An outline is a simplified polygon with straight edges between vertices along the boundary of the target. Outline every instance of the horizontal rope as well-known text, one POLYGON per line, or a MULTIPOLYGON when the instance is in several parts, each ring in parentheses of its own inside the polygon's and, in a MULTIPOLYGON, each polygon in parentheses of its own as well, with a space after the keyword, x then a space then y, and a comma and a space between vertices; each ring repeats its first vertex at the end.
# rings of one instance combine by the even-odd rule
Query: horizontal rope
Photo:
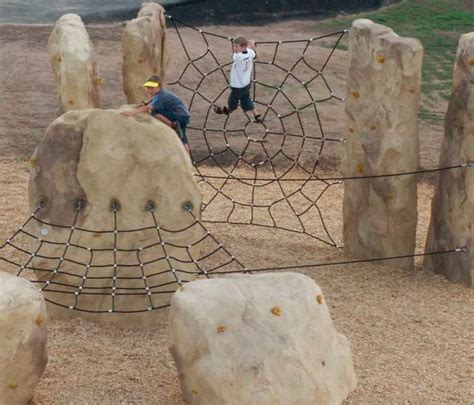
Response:
POLYGON ((202 178, 217 179, 222 179, 245 181, 264 181, 268 182, 273 181, 303 181, 307 182, 314 181, 334 181, 357 180, 375 178, 392 177, 436 172, 461 168, 471 168, 474 166, 469 163, 459 165, 421 170, 416 171, 387 174, 360 176, 336 177, 319 177, 297 178, 283 178, 279 177, 275 178, 251 177, 238 177, 231 174, 227 176, 206 175, 198 173, 194 173, 194 176, 202 178))
MULTIPOLYGON (((334 266, 341 265, 345 265, 361 263, 366 263, 382 261, 393 260, 408 258, 413 258, 415 257, 436 255, 458 253, 467 253, 468 251, 467 247, 462 247, 449 250, 442 251, 430 252, 407 255, 403 255, 382 257, 367 259, 361 259, 344 261, 332 262, 318 263, 314 263, 303 265, 286 266, 278 267, 256 268, 250 268, 249 271, 257 273, 258 272, 277 271, 295 269, 300 269, 316 267, 334 266)), ((238 272, 232 271, 223 271, 215 274, 232 274, 238 272)))

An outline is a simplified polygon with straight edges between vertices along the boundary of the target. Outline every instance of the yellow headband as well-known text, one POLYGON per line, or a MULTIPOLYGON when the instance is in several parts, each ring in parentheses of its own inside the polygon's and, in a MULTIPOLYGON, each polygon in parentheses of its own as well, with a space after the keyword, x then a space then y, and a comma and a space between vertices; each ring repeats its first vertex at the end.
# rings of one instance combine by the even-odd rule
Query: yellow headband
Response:
POLYGON ((143 86, 146 87, 158 88, 161 85, 157 82, 153 81, 148 81, 144 83, 143 86))

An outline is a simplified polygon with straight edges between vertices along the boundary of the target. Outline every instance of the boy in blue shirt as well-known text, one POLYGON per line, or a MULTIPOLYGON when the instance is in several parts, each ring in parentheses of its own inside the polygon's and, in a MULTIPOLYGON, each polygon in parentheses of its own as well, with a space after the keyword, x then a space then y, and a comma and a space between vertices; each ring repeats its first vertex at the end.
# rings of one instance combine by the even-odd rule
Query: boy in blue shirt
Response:
POLYGON ((173 93, 162 88, 160 76, 156 75, 152 75, 144 84, 147 92, 148 100, 143 103, 144 104, 133 111, 125 111, 120 113, 125 116, 133 116, 140 113, 148 112, 153 116, 176 130, 188 154, 190 154, 190 149, 186 134, 186 129, 190 119, 190 113, 183 101, 173 93))

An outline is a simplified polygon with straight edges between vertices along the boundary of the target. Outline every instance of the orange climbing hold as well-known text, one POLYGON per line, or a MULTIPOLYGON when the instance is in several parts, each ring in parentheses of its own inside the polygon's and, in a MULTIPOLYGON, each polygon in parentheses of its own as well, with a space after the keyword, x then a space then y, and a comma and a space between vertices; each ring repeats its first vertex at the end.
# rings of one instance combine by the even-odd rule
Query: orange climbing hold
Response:
POLYGON ((271 309, 271 313, 276 316, 280 316, 281 314, 281 309, 277 306, 276 306, 271 309))

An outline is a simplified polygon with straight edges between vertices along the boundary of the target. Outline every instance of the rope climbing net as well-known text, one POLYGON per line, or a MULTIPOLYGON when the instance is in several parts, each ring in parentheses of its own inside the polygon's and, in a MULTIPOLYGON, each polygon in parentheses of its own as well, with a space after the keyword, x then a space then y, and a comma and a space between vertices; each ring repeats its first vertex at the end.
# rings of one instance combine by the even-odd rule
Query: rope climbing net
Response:
POLYGON ((0 259, 7 267, 7 271, 29 279, 39 285, 47 301, 68 309, 94 313, 131 313, 146 312, 168 306, 171 295, 184 284, 197 278, 207 278, 217 274, 246 273, 312 268, 431 255, 467 253, 467 247, 455 247, 444 251, 358 260, 336 261, 261 267, 249 266, 228 249, 211 231, 214 223, 260 226, 300 234, 329 247, 339 247, 323 215, 327 213, 327 206, 322 203, 324 197, 333 187, 346 181, 363 181, 371 178, 403 176, 446 170, 462 170, 473 167, 472 162, 446 167, 409 172, 350 177, 323 177, 318 172, 322 154, 327 145, 341 145, 345 140, 326 130, 329 111, 343 101, 334 88, 333 75, 328 67, 347 30, 303 40, 257 42, 258 58, 255 63, 252 85, 253 98, 264 120, 257 123, 240 110, 226 116, 214 115, 214 105, 225 105, 232 38, 204 31, 167 16, 172 26, 169 37, 182 47, 182 53, 173 52, 174 65, 183 67, 170 82, 170 88, 187 100, 192 116, 189 136, 197 178, 203 194, 202 219, 190 202, 182 205, 183 223, 179 226, 166 224, 166 215, 150 200, 144 209, 142 218, 136 218, 141 225, 128 230, 120 226, 124 211, 118 202, 111 202, 109 228, 98 230, 84 226, 84 201, 76 201, 67 223, 58 224, 45 221, 46 203, 42 202, 18 230, 0 246, 0 259))
POLYGON ((261 122, 254 122, 250 115, 238 109, 229 115, 220 116, 214 113, 214 107, 226 104, 229 91, 229 75, 232 46, 232 38, 201 30, 168 16, 172 29, 168 37, 175 45, 173 54, 175 65, 183 69, 169 69, 176 74, 167 84, 187 101, 192 117, 189 137, 198 179, 203 193, 203 219, 209 222, 255 225, 303 234, 330 246, 338 246, 327 226, 319 203, 324 194, 339 181, 328 181, 319 177, 317 171, 325 143, 343 143, 344 139, 326 135, 324 122, 329 108, 337 106, 342 100, 331 82, 334 76, 328 67, 336 50, 347 30, 308 39, 257 42, 257 52, 251 85, 253 100, 262 117, 261 122))
POLYGON ((149 225, 134 229, 121 229, 117 226, 121 211, 119 203, 112 203, 110 220, 114 227, 107 230, 93 230, 78 226, 84 206, 81 201, 77 201, 74 214, 69 225, 60 225, 49 223, 41 219, 44 203, 40 203, 36 210, 18 230, 0 246, 1 260, 15 270, 18 276, 24 276, 39 285, 47 301, 66 308, 87 312, 104 313, 116 312, 121 313, 145 312, 164 307, 169 305, 169 295, 188 281, 220 272, 231 273, 245 273, 249 270, 219 242, 195 215, 191 204, 185 204, 182 208, 187 224, 179 229, 170 229, 160 224, 154 203, 148 203, 143 212, 149 225), (81 239, 91 242, 87 246, 82 244, 81 239))

